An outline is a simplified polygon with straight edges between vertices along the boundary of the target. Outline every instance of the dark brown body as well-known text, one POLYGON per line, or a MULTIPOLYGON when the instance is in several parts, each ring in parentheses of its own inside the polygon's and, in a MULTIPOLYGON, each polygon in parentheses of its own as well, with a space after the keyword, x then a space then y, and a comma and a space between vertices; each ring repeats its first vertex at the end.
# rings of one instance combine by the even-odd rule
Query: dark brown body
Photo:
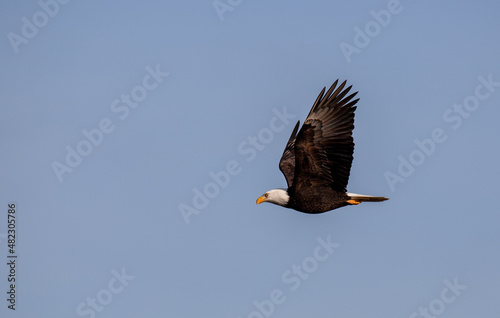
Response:
POLYGON ((294 185, 287 190, 290 196, 290 200, 286 207, 294 209, 301 212, 312 214, 316 214, 325 212, 348 205, 347 201, 350 197, 345 193, 338 192, 330 188, 323 187, 321 188, 306 187, 297 192, 294 185))

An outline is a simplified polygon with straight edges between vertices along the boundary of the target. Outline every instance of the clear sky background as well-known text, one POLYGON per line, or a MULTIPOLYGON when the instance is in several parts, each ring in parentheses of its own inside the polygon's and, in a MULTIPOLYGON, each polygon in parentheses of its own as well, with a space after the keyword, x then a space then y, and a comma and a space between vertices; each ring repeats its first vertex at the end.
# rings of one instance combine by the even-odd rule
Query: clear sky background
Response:
POLYGON ((226 1, 149 1, 133 4, 116 1, 69 1, 65 3, 44 0, 0 3, 1 66, 0 167, 0 317, 225 317, 229 318, 292 317, 360 318, 365 317, 498 317, 500 313, 499 184, 500 29, 498 1, 301 1, 226 1), (385 203, 366 203, 318 215, 308 215, 269 204, 255 205, 256 198, 267 190, 287 185, 277 165, 295 121, 303 121, 319 92, 338 78, 348 80, 361 99, 357 108, 354 135, 356 145, 348 191, 390 197, 385 203), (16 311, 9 309, 7 214, 9 202, 16 203, 16 311))

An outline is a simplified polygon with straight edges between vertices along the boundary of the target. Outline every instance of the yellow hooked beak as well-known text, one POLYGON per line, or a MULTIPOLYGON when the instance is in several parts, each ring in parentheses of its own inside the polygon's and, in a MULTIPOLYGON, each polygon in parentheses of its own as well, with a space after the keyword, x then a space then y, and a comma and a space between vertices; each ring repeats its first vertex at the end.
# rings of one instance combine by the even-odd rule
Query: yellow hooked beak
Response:
POLYGON ((264 195, 260 196, 256 201, 256 204, 259 204, 265 201, 266 197, 264 195))

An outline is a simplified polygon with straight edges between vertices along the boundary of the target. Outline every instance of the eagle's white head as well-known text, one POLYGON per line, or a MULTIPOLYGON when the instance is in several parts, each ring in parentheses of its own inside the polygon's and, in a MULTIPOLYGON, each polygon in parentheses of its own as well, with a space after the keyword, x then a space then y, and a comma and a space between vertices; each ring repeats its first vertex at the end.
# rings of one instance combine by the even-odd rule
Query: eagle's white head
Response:
POLYGON ((261 196, 257 199, 256 203, 259 204, 263 202, 268 202, 282 206, 286 206, 289 201, 290 197, 285 189, 272 189, 274 190, 270 190, 261 196))

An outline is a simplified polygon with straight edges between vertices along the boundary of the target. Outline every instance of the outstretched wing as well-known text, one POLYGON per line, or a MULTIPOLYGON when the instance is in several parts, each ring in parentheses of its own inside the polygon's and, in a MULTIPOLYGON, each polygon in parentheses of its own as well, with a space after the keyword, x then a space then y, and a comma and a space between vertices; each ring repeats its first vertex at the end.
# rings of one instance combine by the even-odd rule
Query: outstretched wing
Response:
POLYGON ((352 100, 357 92, 345 97, 351 88, 349 85, 345 90, 346 80, 337 88, 338 79, 324 95, 325 88, 321 91, 303 125, 296 137, 294 145, 295 151, 295 168, 293 184, 296 188, 321 186, 329 187, 336 191, 345 192, 348 181, 353 158, 354 143, 352 136, 352 131, 354 127, 354 112, 356 108, 355 104, 360 99, 352 100))
POLYGON ((299 127, 300 121, 298 121, 288 141, 279 163, 279 168, 285 176, 287 182, 287 186, 289 187, 293 184, 295 165, 295 140, 297 132, 299 127))

